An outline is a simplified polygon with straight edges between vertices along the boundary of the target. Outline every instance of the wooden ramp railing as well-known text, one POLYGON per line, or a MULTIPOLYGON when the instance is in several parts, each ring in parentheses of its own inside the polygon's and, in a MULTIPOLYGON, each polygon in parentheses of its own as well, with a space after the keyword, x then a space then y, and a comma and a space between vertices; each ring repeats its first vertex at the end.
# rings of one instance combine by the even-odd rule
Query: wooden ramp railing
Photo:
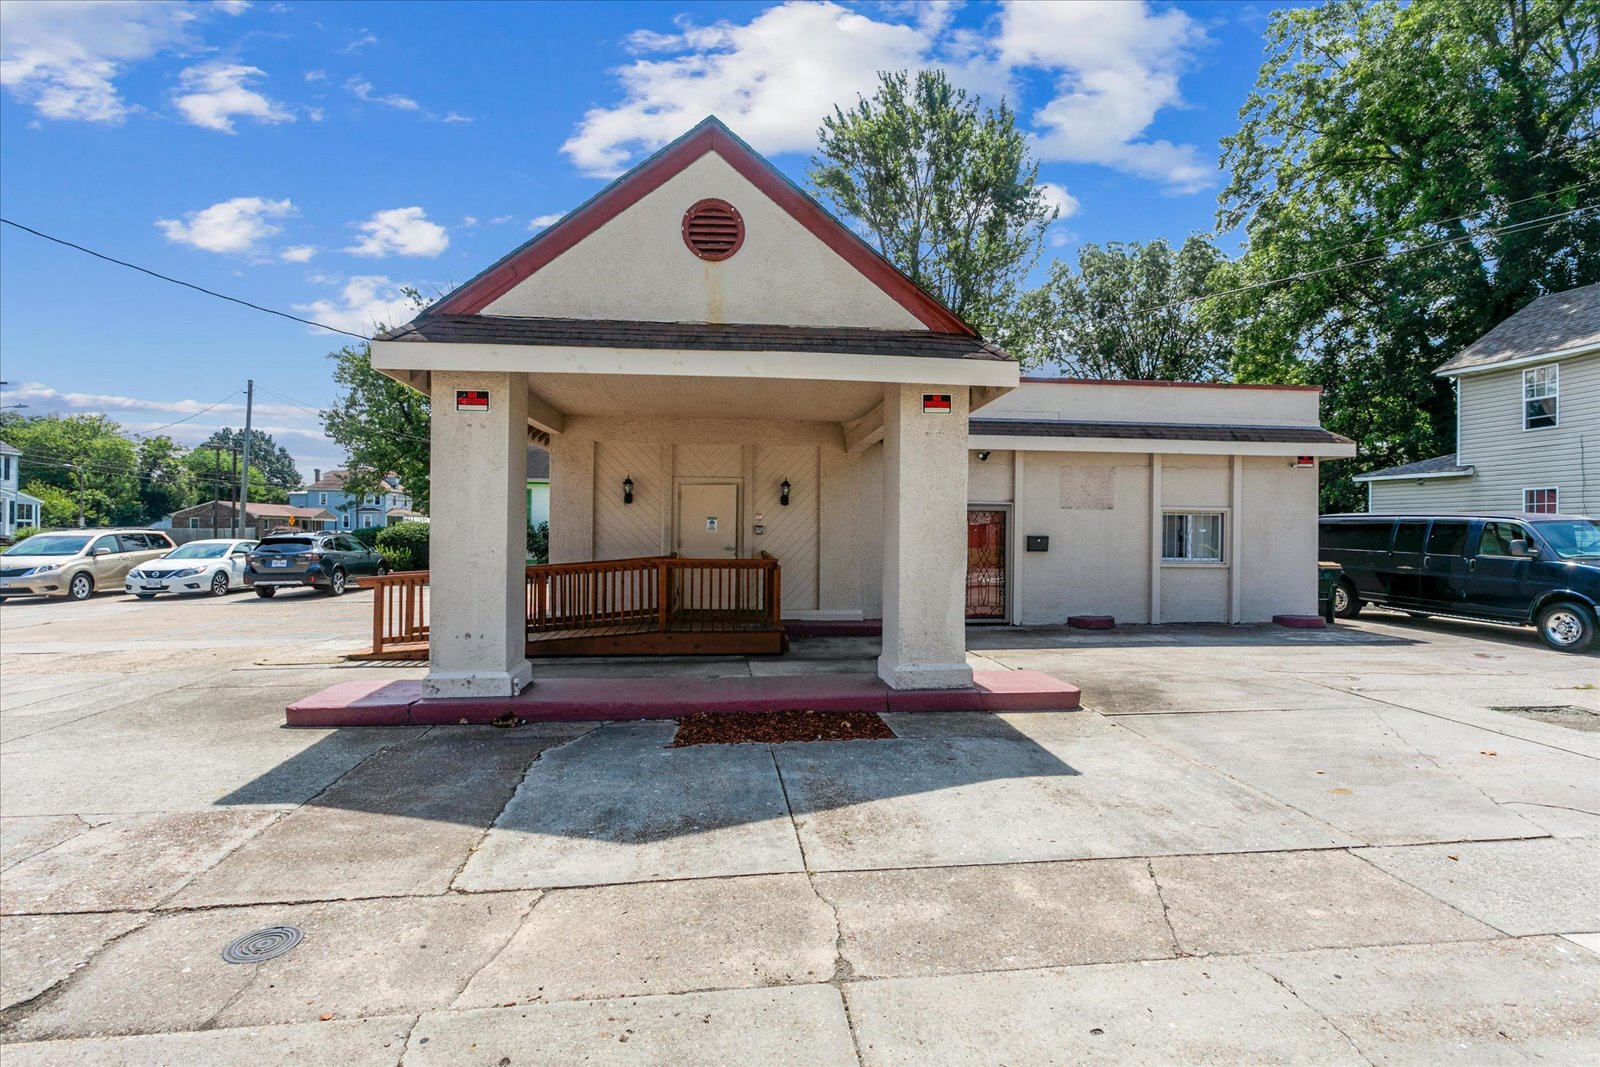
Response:
MULTIPOLYGON (((776 558, 764 552, 754 559, 683 559, 667 556, 526 567, 525 611, 528 655, 643 654, 693 653, 720 654, 781 652, 784 636, 781 621, 781 570, 776 558)), ((408 571, 360 580, 359 585, 374 589, 372 648, 351 659, 426 659, 429 650, 429 571, 408 571)))

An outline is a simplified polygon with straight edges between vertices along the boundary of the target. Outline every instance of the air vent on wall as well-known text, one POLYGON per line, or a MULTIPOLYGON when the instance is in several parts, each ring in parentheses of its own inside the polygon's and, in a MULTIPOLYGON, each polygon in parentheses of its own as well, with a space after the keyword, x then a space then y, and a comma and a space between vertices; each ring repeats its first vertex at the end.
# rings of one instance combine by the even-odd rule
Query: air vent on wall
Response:
POLYGON ((709 261, 718 261, 727 259, 736 253, 742 245, 745 233, 742 217, 732 205, 720 199, 708 198, 695 203, 684 215, 682 229, 685 244, 696 256, 709 261))

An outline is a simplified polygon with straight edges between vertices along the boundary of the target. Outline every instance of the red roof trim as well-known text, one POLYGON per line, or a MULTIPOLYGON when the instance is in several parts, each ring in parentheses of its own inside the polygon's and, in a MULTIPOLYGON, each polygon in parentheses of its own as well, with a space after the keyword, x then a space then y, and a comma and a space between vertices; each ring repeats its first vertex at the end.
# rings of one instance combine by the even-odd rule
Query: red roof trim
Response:
POLYGON ((1306 391, 1319 393, 1323 391, 1321 386, 1309 385, 1250 383, 1192 382, 1157 380, 1030 377, 1025 376, 1019 379, 1023 383, 1161 387, 1248 390, 1306 391))
POLYGON ((445 297, 421 316, 479 314, 495 300, 645 197, 707 152, 716 152, 745 178, 785 210, 793 218, 932 331, 978 337, 977 331, 911 280, 874 249, 814 201, 715 118, 709 118, 629 172, 573 212, 445 297))

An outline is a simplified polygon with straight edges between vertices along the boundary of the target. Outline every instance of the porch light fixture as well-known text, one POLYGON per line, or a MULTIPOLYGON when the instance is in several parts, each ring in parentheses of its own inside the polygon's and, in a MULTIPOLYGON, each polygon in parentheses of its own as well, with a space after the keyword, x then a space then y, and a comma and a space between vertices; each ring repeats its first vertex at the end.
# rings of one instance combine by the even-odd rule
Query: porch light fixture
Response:
POLYGON ((626 477, 622 484, 624 505, 633 503, 634 485, 631 477, 626 477))
POLYGON ((976 453, 977 459, 981 462, 985 462, 991 457, 991 452, 987 450, 983 450, 976 453))
POLYGON ((788 506, 790 502, 791 484, 786 478, 780 484, 779 488, 780 492, 780 506, 788 506))

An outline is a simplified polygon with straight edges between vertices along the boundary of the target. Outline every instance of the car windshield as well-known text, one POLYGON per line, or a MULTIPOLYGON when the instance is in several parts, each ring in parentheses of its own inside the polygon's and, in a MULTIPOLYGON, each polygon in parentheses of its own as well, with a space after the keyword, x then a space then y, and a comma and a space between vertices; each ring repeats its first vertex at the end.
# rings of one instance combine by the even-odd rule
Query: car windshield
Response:
POLYGON ((167 554, 164 558, 169 559, 208 559, 219 558, 225 555, 230 547, 227 543, 195 543, 186 544, 167 554))
POLYGON ((4 554, 10 556, 40 556, 73 555, 82 551, 91 539, 84 535, 39 534, 28 538, 6 550, 4 554))
POLYGON ((1537 521, 1535 527, 1557 555, 1565 559, 1600 558, 1600 520, 1592 519, 1537 521))

